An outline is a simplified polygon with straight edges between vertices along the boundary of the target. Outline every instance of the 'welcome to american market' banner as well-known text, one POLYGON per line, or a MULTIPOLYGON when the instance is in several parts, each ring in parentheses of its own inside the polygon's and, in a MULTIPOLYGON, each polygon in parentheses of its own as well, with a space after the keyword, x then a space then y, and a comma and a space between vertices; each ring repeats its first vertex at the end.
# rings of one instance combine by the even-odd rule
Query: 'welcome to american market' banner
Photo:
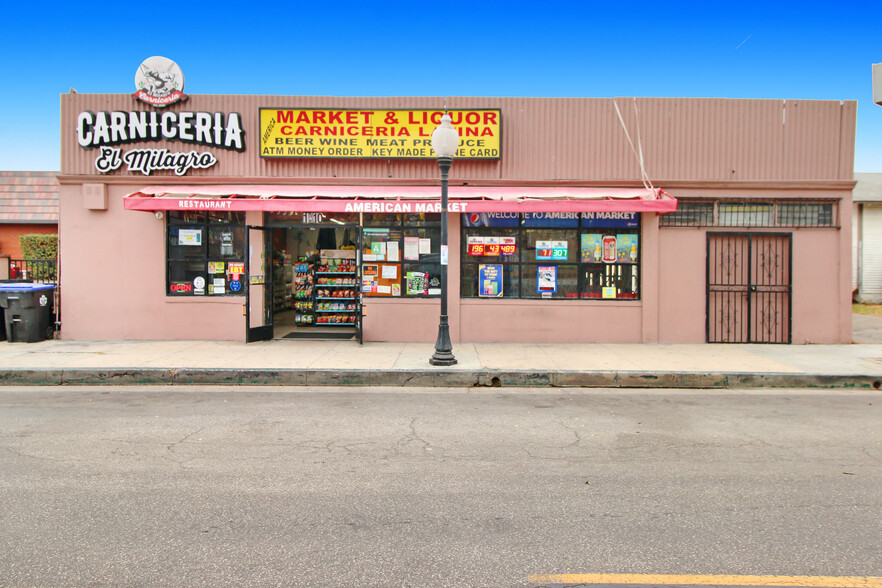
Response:
MULTIPOLYGON (((407 159, 435 158, 431 143, 432 132, 439 125, 443 110, 304 109, 260 108, 260 156, 266 158, 362 158, 407 159)), ((460 145, 455 157, 462 159, 498 159, 501 155, 501 111, 497 109, 448 110, 460 138, 460 145)))

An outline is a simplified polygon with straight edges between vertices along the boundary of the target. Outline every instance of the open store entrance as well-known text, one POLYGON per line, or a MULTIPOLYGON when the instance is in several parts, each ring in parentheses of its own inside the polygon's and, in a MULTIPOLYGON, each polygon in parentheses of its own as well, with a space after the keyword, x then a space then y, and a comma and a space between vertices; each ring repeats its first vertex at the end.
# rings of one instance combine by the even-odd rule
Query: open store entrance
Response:
POLYGON ((359 225, 330 223, 304 225, 300 224, 273 224, 271 230, 273 339, 354 339, 362 342, 362 318, 360 262, 361 231, 359 225))

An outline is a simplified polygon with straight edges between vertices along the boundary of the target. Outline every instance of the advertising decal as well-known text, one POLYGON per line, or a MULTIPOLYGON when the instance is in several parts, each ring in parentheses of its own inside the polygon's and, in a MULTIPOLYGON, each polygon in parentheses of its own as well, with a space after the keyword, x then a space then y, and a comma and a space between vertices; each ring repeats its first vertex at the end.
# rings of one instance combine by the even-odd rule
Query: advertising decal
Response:
POLYGON ((479 274, 479 284, 478 297, 503 297, 503 265, 493 265, 481 264, 478 266, 479 274))
MULTIPOLYGON (((444 112, 439 110, 333 109, 300 109, 260 108, 260 156, 266 158, 371 158, 394 159, 435 159, 430 139, 444 112)), ((460 145, 454 157, 461 159, 499 159, 501 155, 501 111, 497 109, 448 110, 460 138, 460 145)))

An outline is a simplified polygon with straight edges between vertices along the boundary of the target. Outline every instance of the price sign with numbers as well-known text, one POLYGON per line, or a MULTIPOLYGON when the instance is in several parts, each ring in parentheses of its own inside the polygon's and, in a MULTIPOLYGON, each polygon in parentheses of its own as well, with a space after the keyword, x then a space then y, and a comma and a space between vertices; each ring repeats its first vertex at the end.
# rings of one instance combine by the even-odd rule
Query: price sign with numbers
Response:
POLYGON ((473 256, 480 256, 484 255, 485 248, 484 241, 484 237, 473 237, 469 236, 467 242, 467 251, 468 255, 473 256))

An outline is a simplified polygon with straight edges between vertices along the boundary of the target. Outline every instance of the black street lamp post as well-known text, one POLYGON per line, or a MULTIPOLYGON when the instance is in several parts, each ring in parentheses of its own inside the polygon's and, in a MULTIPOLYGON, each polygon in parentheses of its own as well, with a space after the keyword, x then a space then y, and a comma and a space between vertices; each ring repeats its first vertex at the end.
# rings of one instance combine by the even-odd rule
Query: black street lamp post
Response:
POLYGON ((438 161, 441 172, 441 299, 440 319, 438 335, 435 345, 435 351, 429 361, 431 365, 444 366, 455 365, 457 361, 452 352, 452 347, 449 330, 447 300, 448 267, 447 263, 449 255, 448 246, 448 177, 453 158, 459 144, 459 137, 458 133, 451 123, 451 117, 445 112, 441 119, 441 125, 434 130, 432 137, 432 146, 438 161))

